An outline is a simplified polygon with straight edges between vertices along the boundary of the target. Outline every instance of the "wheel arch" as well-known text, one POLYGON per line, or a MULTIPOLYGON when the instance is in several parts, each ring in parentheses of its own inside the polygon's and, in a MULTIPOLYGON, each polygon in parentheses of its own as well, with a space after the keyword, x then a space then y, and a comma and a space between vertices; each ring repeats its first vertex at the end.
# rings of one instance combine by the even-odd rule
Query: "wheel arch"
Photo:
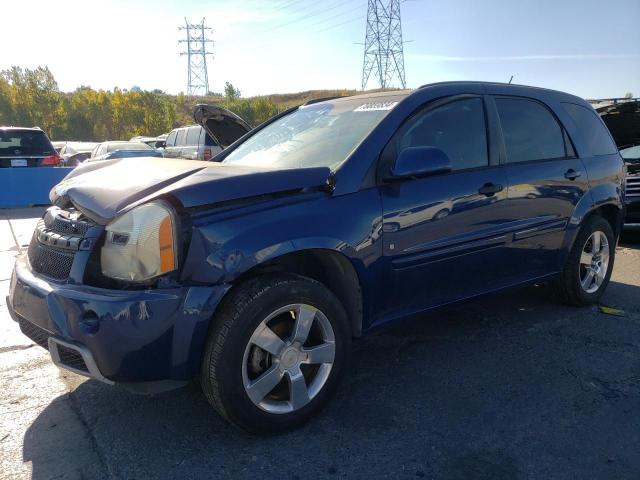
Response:
POLYGON ((344 254, 335 250, 324 248, 310 248, 290 252, 271 258, 250 268, 234 279, 231 283, 236 286, 251 278, 261 275, 272 273, 292 273, 313 279, 321 283, 333 293, 339 299, 346 311, 349 321, 353 338, 362 336, 364 315, 362 286, 360 276, 352 261, 344 254))
POLYGON ((591 209, 587 210, 578 217, 574 215, 571 220, 569 225, 574 227, 567 229, 567 235, 565 241, 565 246, 561 261, 562 266, 565 262, 574 245, 581 227, 589 217, 596 215, 600 216, 610 223, 613 231, 616 241, 621 233, 624 219, 624 209, 616 203, 611 202, 598 205, 593 205, 591 209))

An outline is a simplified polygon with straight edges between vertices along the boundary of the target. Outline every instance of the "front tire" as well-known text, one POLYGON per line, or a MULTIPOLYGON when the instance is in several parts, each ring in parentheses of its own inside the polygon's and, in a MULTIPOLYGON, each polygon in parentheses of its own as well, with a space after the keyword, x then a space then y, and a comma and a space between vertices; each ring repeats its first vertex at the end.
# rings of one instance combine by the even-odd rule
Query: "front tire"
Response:
POLYGON ((233 424, 251 432, 266 433, 280 432, 294 427, 306 421, 324 406, 338 385, 346 366, 350 350, 350 331, 345 310, 335 295, 320 283, 308 278, 295 275, 266 275, 253 278, 236 288, 223 302, 211 328, 202 364, 201 383, 207 399, 222 416, 233 424))
POLYGON ((574 245, 570 253, 558 283, 562 299, 566 302, 573 305, 584 305, 597 302, 603 294, 609 282, 612 273, 615 256, 616 239, 610 224, 602 217, 594 215, 587 219, 577 235, 574 245))

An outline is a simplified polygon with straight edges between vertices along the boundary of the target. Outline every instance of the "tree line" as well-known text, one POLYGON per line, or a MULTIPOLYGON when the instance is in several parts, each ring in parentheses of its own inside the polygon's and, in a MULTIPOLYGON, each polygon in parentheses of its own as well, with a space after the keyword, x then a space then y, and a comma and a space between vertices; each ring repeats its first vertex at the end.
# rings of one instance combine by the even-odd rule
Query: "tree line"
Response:
POLYGON ((0 72, 0 125, 39 126, 54 140, 99 141, 125 139, 138 135, 157 136, 179 126, 193 123, 192 115, 193 107, 198 103, 215 103, 236 113, 254 127, 290 106, 282 103, 277 104, 267 97, 241 98, 239 90, 227 81, 224 94, 211 94, 205 97, 188 97, 182 94, 170 95, 158 90, 144 91, 136 87, 131 89, 95 90, 84 85, 69 93, 61 92, 55 79, 48 67, 39 67, 35 69, 24 69, 16 66, 0 72))

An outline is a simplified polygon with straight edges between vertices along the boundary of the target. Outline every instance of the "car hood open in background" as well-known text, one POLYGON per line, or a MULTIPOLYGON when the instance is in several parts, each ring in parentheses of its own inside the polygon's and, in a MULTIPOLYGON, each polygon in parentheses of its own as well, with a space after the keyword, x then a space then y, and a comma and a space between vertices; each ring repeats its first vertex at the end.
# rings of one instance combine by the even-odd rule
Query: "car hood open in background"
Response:
POLYGON ((623 149, 631 147, 635 145, 640 145, 640 100, 630 99, 631 100, 622 99, 622 101, 614 103, 602 102, 605 104, 596 108, 596 111, 602 118, 611 133, 618 148, 623 149))
POLYGON ((328 167, 290 169, 277 169, 251 166, 229 165, 209 162, 159 158, 137 158, 108 160, 83 164, 74 170, 50 191, 51 203, 61 206, 70 203, 97 223, 105 224, 127 208, 163 195, 172 195, 186 208, 208 205, 283 192, 294 192, 313 187, 325 187, 331 171, 328 167))
POLYGON ((200 124, 221 148, 226 148, 253 128, 241 118, 232 112, 223 108, 214 105, 202 104, 197 104, 194 110, 193 116, 196 123, 200 124))

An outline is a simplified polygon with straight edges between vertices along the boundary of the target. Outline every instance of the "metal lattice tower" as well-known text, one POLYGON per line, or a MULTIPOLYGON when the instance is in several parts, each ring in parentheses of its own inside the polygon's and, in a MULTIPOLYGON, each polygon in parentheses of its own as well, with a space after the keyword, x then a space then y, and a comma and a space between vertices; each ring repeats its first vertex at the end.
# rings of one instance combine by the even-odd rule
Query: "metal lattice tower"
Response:
POLYGON ((403 51, 402 29, 400 11, 400 0, 368 0, 367 20, 362 79, 362 89, 364 90, 373 71, 380 88, 388 88, 394 85, 394 79, 402 88, 406 88, 403 51))
POLYGON ((188 56, 188 80, 187 95, 207 95, 209 91, 209 87, 207 65, 207 55, 212 55, 212 52, 207 51, 207 44, 209 43, 213 45, 213 41, 206 37, 206 31, 212 29, 206 26, 204 17, 201 22, 196 24, 190 23, 185 17, 185 26, 178 27, 181 30, 186 30, 186 38, 178 42, 187 44, 187 51, 180 54, 188 56))

